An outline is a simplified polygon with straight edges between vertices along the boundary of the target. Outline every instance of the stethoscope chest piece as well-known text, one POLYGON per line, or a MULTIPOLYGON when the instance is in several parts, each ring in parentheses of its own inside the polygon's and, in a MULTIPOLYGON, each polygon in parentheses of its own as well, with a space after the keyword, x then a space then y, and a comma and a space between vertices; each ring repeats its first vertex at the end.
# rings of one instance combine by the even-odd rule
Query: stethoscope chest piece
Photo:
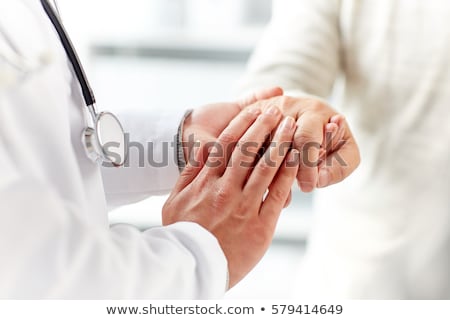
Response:
POLYGON ((41 0, 42 5, 58 35, 76 76, 80 84, 87 109, 86 108, 87 120, 88 126, 83 130, 82 140, 88 157, 98 163, 108 163, 118 167, 123 165, 126 157, 125 140, 124 131, 120 122, 116 116, 109 112, 102 112, 97 114, 95 110, 95 98, 75 49, 61 22, 51 6, 47 0, 41 0))
POLYGON ((94 127, 88 127, 84 130, 82 138, 85 148, 88 157, 96 162, 103 163, 109 163, 118 167, 123 165, 126 159, 125 138, 124 131, 118 119, 114 114, 107 112, 100 112, 95 118, 94 127))

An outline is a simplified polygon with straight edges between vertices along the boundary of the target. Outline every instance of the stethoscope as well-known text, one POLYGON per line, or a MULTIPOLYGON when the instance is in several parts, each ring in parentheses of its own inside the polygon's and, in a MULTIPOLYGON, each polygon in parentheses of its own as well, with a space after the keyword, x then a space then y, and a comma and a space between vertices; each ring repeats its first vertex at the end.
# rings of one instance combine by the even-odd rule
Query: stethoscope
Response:
POLYGON ((82 134, 82 140, 87 156, 95 162, 100 163, 106 162, 116 166, 123 166, 126 157, 124 131, 120 122, 116 116, 109 112, 103 112, 97 113, 95 106, 95 98, 84 71, 79 58, 69 37, 58 17, 52 7, 47 0, 40 0, 44 9, 57 32, 70 62, 73 68, 82 90, 83 97, 88 111, 87 121, 87 125, 82 134))

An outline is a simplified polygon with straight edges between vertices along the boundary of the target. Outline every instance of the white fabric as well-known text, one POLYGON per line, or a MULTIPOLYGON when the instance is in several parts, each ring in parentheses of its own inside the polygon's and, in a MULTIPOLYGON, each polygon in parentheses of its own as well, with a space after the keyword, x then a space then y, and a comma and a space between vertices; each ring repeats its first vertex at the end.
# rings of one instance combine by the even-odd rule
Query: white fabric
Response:
MULTIPOLYGON (((87 159, 81 141, 81 134, 84 127, 83 102, 79 86, 73 74, 59 39, 38 0, 0 1, 0 276, 0 298, 97 298, 106 299, 129 298, 219 298, 224 294, 227 280, 227 262, 215 237, 197 224, 182 223, 140 232, 132 226, 120 225, 109 228, 107 217, 107 200, 111 206, 121 205, 169 191, 178 177, 174 146, 168 148, 169 166, 157 169, 147 165, 137 169, 136 152, 131 153, 131 167, 102 169, 87 159)), ((164 115, 156 109, 154 113, 124 118, 124 128, 132 133, 132 138, 144 143, 151 141, 156 144, 154 158, 162 159, 162 142, 172 142, 182 114, 164 115)))
POLYGON ((275 0, 273 18, 250 62, 248 72, 241 81, 241 90, 247 90, 272 85, 282 85, 290 95, 313 95, 328 99, 337 80, 343 75, 344 86, 342 98, 334 104, 347 116, 361 148, 362 160, 360 168, 344 183, 317 192, 315 199, 315 221, 305 267, 300 272, 299 290, 301 295, 352 298, 450 298, 450 125, 450 3, 445 1, 400 0, 275 0))

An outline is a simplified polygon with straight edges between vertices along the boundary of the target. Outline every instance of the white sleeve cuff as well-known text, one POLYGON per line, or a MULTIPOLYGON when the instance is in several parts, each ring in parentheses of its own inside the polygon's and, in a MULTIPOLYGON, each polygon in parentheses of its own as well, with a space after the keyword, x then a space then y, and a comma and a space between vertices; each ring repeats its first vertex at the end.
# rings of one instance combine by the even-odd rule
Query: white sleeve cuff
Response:
MULTIPOLYGON (((145 232, 154 238, 163 237, 170 240, 172 244, 177 244, 180 248, 180 252, 184 252, 192 256, 196 266, 193 269, 188 263, 184 264, 183 260, 184 255, 180 254, 174 264, 180 264, 180 273, 178 278, 183 280, 177 286, 179 291, 177 296, 182 298, 195 296, 195 299, 219 299, 223 297, 228 288, 228 266, 226 258, 218 241, 211 233, 196 223, 186 222, 180 222, 169 226, 151 229, 145 232)), ((186 261, 190 260, 185 258, 186 261)))
POLYGON ((175 112, 141 113, 128 114, 120 117, 126 136, 128 159, 123 167, 119 168, 109 167, 102 167, 102 172, 106 197, 110 208, 139 201, 153 195, 160 195, 169 193, 175 184, 179 176, 177 148, 177 133, 180 121, 183 117, 184 110, 175 112))

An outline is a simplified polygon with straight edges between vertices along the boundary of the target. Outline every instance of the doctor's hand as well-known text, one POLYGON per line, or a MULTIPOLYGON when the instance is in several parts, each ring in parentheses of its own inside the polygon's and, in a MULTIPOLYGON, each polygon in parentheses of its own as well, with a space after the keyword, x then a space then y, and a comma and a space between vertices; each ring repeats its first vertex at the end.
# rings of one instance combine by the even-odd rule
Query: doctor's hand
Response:
POLYGON ((172 193, 163 207, 163 224, 167 225, 182 221, 196 222, 212 233, 217 239, 228 261, 230 288, 240 281, 260 260, 271 243, 279 215, 288 197, 298 169, 298 152, 290 150, 295 128, 295 121, 292 117, 283 118, 279 109, 273 106, 262 113, 259 108, 250 108, 238 113, 219 135, 215 144, 201 144, 194 150, 172 193), (265 144, 267 136, 275 130, 271 145, 263 155, 259 152, 265 144))
MULTIPOLYGON (((216 141, 219 136, 232 120, 244 109, 258 102, 283 95, 283 90, 279 87, 273 87, 257 91, 235 102, 215 103, 211 104, 195 109, 189 117, 185 120, 183 134, 183 147, 186 163, 188 157, 191 153, 194 143, 197 141, 203 145, 216 141)), ((292 197, 290 192, 285 204, 285 208, 289 205, 292 197)), ((267 105, 266 104, 255 106, 261 110, 267 105)))

